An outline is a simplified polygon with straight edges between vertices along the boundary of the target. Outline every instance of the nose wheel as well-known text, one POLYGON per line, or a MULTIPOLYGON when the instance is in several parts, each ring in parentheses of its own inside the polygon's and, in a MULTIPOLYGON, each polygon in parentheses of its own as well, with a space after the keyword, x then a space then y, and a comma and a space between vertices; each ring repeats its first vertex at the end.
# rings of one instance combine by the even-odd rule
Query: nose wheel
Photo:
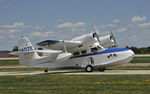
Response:
POLYGON ((87 67, 85 69, 86 72, 92 72, 93 70, 93 69, 92 65, 87 65, 87 67))

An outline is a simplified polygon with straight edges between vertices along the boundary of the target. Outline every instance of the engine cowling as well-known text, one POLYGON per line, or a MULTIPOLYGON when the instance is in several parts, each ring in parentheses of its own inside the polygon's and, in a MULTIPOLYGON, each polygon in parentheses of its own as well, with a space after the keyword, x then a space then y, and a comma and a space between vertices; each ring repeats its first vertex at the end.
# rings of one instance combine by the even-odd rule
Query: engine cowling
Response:
POLYGON ((78 47, 81 48, 79 49, 86 48, 93 45, 96 41, 93 37, 93 35, 91 34, 87 34, 82 36, 81 36, 74 39, 72 40, 75 41, 81 41, 82 45, 78 47))
POLYGON ((108 36, 101 37, 99 38, 102 46, 105 48, 113 47, 116 46, 115 41, 112 37, 111 35, 106 35, 108 36))

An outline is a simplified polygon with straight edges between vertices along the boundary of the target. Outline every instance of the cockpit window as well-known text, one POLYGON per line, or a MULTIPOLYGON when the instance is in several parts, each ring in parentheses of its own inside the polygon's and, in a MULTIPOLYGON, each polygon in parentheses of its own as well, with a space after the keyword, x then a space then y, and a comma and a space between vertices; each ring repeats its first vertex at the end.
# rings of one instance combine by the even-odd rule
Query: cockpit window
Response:
POLYGON ((86 54, 87 52, 88 51, 84 50, 80 52, 83 54, 86 54))
POLYGON ((79 55, 81 53, 77 52, 74 52, 73 55, 79 55))
POLYGON ((99 46, 96 47, 100 50, 101 50, 103 49, 99 46))
POLYGON ((98 52, 99 51, 97 47, 93 47, 95 48, 91 48, 91 52, 98 52))

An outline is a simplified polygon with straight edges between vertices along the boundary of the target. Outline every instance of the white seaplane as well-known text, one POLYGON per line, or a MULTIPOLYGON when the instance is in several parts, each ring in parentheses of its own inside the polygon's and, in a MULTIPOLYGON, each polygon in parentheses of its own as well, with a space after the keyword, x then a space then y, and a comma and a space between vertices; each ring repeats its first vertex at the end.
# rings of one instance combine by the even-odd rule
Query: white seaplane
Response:
POLYGON ((20 64, 25 66, 40 67, 45 68, 44 72, 48 72, 48 69, 57 68, 85 68, 86 73, 87 72, 91 72, 95 69, 99 69, 99 71, 104 71, 106 67, 116 66, 130 62, 134 56, 134 52, 129 49, 125 48, 111 48, 117 45, 116 44, 115 38, 112 33, 109 35, 101 37, 99 37, 99 35, 94 29, 94 32, 89 34, 83 35, 73 39, 71 41, 57 40, 46 40, 35 44, 41 47, 46 48, 46 50, 35 50, 31 43, 28 39, 27 37, 23 37, 19 40, 18 45, 19 51, 10 53, 15 55, 18 54, 19 56, 19 62, 20 64))

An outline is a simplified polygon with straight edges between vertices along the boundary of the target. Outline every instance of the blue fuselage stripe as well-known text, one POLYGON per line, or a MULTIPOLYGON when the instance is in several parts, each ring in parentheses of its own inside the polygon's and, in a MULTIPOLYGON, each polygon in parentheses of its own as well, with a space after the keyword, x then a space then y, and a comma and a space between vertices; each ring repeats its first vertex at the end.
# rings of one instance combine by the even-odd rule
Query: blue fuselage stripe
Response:
POLYGON ((102 54, 110 53, 114 52, 118 52, 130 50, 126 48, 111 48, 107 49, 103 51, 92 53, 86 54, 84 55, 74 56, 70 58, 75 58, 82 57, 95 55, 102 54))

